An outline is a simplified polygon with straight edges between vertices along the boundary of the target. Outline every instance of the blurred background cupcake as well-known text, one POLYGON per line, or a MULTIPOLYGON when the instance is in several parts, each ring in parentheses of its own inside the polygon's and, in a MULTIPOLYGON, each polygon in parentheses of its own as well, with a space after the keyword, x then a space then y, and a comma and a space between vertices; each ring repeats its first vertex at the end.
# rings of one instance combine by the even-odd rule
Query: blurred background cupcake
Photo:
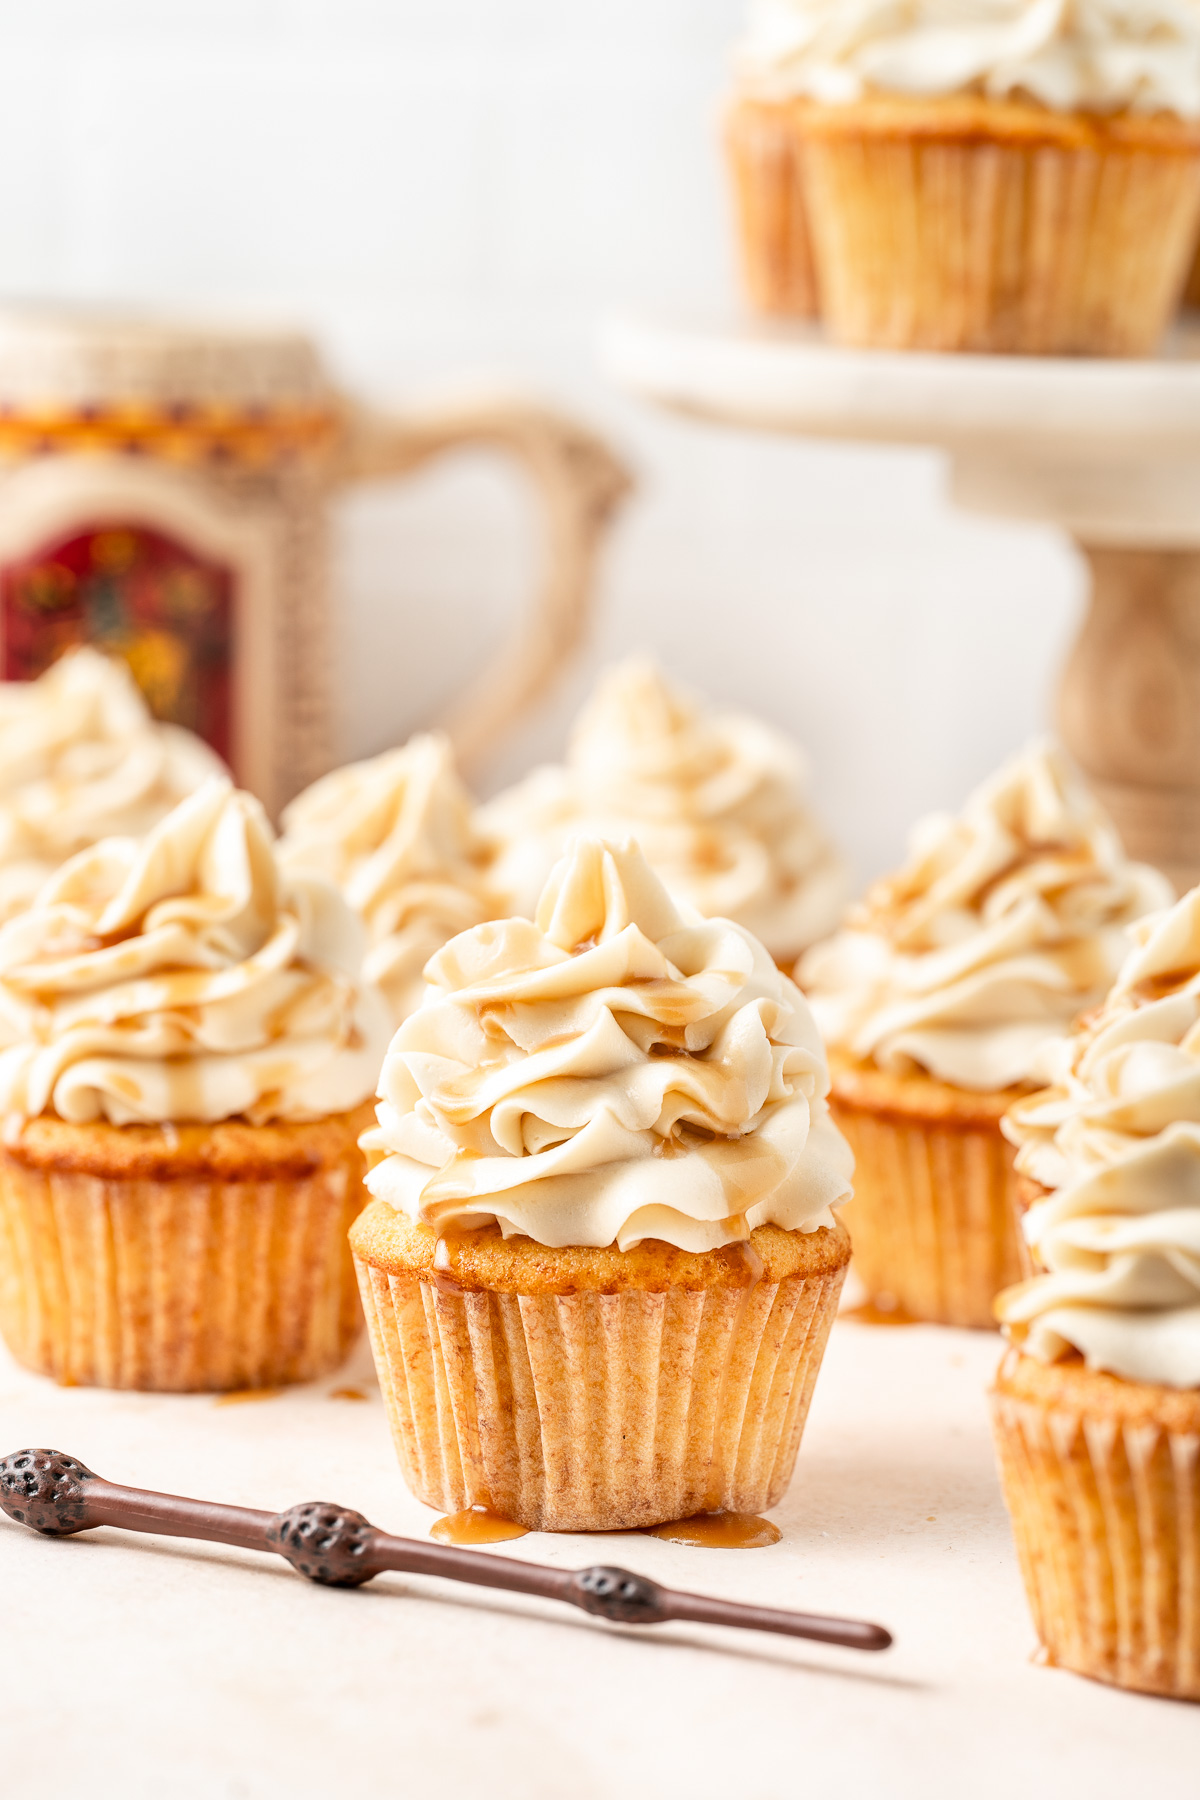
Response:
MULTIPOLYGON (((834 334, 845 343, 909 348, 1093 355, 1145 355, 1153 349, 1180 299, 1200 215, 1200 12, 1175 0, 1104 6, 1089 0, 999 0, 988 8, 967 0, 758 0, 738 63, 742 89, 773 95, 770 115, 781 139, 785 112, 795 143, 792 166, 802 174, 805 212, 823 313, 834 334)), ((780 207, 771 205, 770 163, 755 177, 744 154, 739 159, 742 224, 752 294, 765 290, 758 266, 781 259, 780 207)))
POLYGON ((1101 1001, 1125 957, 1125 926, 1171 900, 1170 884, 1155 870, 1126 860, 1114 830, 1060 751, 1036 745, 1010 761, 968 799, 959 817, 934 816, 915 828, 910 859, 896 874, 877 883, 850 913, 845 929, 802 959, 798 973, 831 1052, 831 1110, 856 1153, 855 1199, 847 1212, 858 1272, 876 1304, 939 1323, 991 1327, 994 1296, 1020 1273, 1015 1232, 1012 1154, 999 1122, 1019 1092, 1038 1086, 1047 1045, 1066 1036, 1078 1014, 1101 1001))
POLYGON ((996 1308, 1014 1345, 998 1374, 992 1407, 1004 1483, 1031 1608, 1051 1661, 1086 1675, 1146 1691, 1200 1699, 1200 1567, 1196 1554, 1196 1523, 1200 1510, 1200 924, 1200 890, 1193 890, 1171 910, 1134 927, 1135 946, 1105 1004, 1060 1051, 1058 1077, 1048 1089, 1019 1103, 1004 1123, 1037 1196, 1023 1223, 1039 1274, 1002 1295, 996 1308))
POLYGON ((404 747, 337 770, 315 783, 284 809, 279 855, 285 869, 318 874, 336 883, 366 925, 370 943, 363 974, 384 992, 397 1025, 419 1004, 425 990, 422 970, 429 957, 460 931, 501 915, 505 909, 486 879, 487 845, 474 825, 472 800, 457 774, 449 741, 442 733, 416 735, 404 747))
POLYGON ((390 1029, 384 999, 361 979, 364 929, 335 889, 317 878, 281 875, 260 803, 216 778, 172 811, 143 841, 113 838, 79 854, 45 884, 32 907, 0 931, 0 1103, 8 1124, 0 1157, 0 1329, 17 1359, 71 1384, 170 1390, 264 1387, 313 1378, 339 1365, 361 1324, 345 1233, 364 1200, 359 1144, 390 1029))
POLYGON ((807 768, 800 748, 751 714, 709 705, 668 681, 652 662, 636 657, 607 670, 574 724, 563 765, 543 766, 481 810, 480 824, 498 849, 489 877, 507 898, 511 911, 531 918, 544 883, 571 836, 583 831, 618 840, 633 836, 673 895, 708 917, 731 918, 759 937, 779 964, 789 970, 800 952, 834 927, 849 892, 847 867, 807 804, 807 768))
POLYGON ((154 721, 126 665, 87 647, 67 652, 36 680, 0 683, 0 922, 24 908, 51 873, 76 852, 108 836, 143 836, 182 799, 224 768, 219 758, 196 735, 179 726, 154 721))
POLYGON ((786 1489, 849 1257, 849 1238, 831 1210, 849 1194, 850 1152, 828 1116, 826 1059, 805 1001, 747 929, 677 907, 638 849, 580 837, 547 884, 536 919, 482 925, 454 940, 429 963, 430 996, 396 1033, 384 1067, 368 1185, 375 1199, 351 1230, 377 1367, 405 1480, 423 1501, 452 1513, 483 1504, 533 1529, 606 1530, 664 1523, 703 1512, 761 1512, 786 1489))

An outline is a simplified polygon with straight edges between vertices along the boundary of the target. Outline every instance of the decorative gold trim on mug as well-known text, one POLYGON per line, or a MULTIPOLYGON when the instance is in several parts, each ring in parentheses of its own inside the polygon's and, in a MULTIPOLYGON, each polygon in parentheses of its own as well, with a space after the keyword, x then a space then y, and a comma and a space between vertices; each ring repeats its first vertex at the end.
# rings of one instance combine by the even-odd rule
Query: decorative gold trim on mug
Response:
POLYGON ((0 403, 0 459, 64 453, 149 455, 180 464, 211 462, 260 467, 327 449, 341 428, 340 413, 333 407, 237 407, 221 404, 181 403, 164 407, 128 403, 75 409, 16 410, 0 403))

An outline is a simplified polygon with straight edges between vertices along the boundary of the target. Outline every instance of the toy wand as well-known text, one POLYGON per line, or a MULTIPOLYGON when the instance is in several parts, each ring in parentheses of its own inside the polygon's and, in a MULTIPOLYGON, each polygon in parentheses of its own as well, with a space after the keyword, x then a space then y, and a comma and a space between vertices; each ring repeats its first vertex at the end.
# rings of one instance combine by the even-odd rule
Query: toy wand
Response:
POLYGON ((615 1622, 640 1625, 684 1621, 766 1631, 869 1651, 888 1649, 893 1640, 887 1629, 869 1622, 794 1612, 671 1590, 635 1573, 609 1566, 564 1570, 442 1544, 391 1536, 375 1528, 358 1512, 326 1502, 305 1502, 278 1514, 116 1485, 101 1478, 68 1454, 31 1448, 0 1459, 0 1506, 12 1519, 48 1536, 67 1536, 99 1526, 203 1540, 279 1554, 309 1580, 335 1587, 357 1587, 386 1570, 428 1575, 557 1600, 615 1622))

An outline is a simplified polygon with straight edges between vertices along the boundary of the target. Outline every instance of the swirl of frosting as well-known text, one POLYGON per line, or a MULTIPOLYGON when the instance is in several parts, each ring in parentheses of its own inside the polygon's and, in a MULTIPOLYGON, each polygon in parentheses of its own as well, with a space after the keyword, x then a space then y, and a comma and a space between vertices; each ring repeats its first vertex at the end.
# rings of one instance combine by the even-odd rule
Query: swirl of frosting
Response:
POLYGON ((219 776, 182 802, 143 841, 114 837, 78 854, 46 882, 32 908, 0 929, 0 1069, 0 1113, 31 1118, 49 1111, 70 1122, 212 1122, 240 1115, 251 1121, 318 1118, 349 1110, 372 1092, 391 1028, 383 998, 361 979, 364 929, 335 888, 316 877, 280 876, 269 826, 258 802, 219 776))
POLYGON ((1024 1231, 1045 1273, 1002 1294, 996 1309, 1010 1336, 1029 1352, 1051 1362, 1074 1348, 1093 1366, 1133 1379, 1184 1388, 1200 1386, 1200 889, 1193 889, 1172 908, 1132 926, 1134 945, 1107 1001, 1059 1051, 1052 1086, 1015 1104, 1003 1122, 1005 1133, 1018 1145, 1017 1168, 1052 1191, 1025 1214, 1024 1231))
POLYGON ((181 727, 154 722, 126 666, 87 647, 67 652, 36 681, 0 683, 0 922, 27 906, 49 874, 76 852, 108 836, 142 836, 182 799, 224 768, 219 759, 197 736, 181 727))
POLYGON ((898 873, 876 884, 848 917, 846 929, 808 954, 797 971, 827 1042, 895 1074, 919 1068, 962 1089, 993 1092, 1036 1078, 1046 1044, 1067 1034, 1078 1014, 1101 1001, 1124 959, 1127 924, 1170 902, 1173 890, 1156 870, 1126 860, 1114 829, 1061 751, 1036 744, 1007 763, 969 798, 959 817, 936 815, 914 830, 910 859, 898 873))
POLYGON ((579 838, 556 868, 541 897, 536 920, 484 924, 452 941, 427 965, 431 993, 393 1038, 380 1083, 379 1129, 363 1137, 364 1147, 389 1153, 367 1177, 371 1192, 417 1222, 463 1230, 497 1221, 504 1235, 523 1234, 547 1246, 631 1246, 649 1237, 695 1253, 743 1240, 761 1223, 808 1231, 833 1223, 829 1208, 850 1195, 851 1154, 827 1112, 828 1071, 819 1038, 803 998, 746 929, 677 907, 636 846, 579 838))
POLYGON ((1200 118, 1200 9, 1194 0, 849 0, 752 0, 748 30, 736 60, 745 87, 767 98, 805 97, 823 104, 845 104, 873 93, 925 97, 977 93, 993 99, 1026 97, 1054 111, 1168 113, 1184 119, 1200 118))
POLYGON ((481 825, 501 846, 491 879, 507 894, 512 910, 531 917, 543 884, 570 837, 581 831, 611 840, 633 835, 673 895, 708 917, 733 918, 762 941, 779 962, 791 963, 801 950, 832 929, 848 897, 847 869, 806 806, 806 767, 798 747, 754 718, 738 712, 711 710, 669 685, 652 664, 636 658, 608 670, 573 728, 565 767, 541 769, 481 810, 481 825))
POLYGON ((283 811, 279 855, 284 868, 323 875, 337 884, 366 924, 370 943, 363 974, 382 989, 398 1024, 421 1003, 425 988, 422 972, 429 957, 460 932, 501 914, 505 910, 484 879, 485 847, 473 824, 471 799, 456 772, 448 739, 440 733, 415 736, 406 746, 338 770, 312 785, 283 811))

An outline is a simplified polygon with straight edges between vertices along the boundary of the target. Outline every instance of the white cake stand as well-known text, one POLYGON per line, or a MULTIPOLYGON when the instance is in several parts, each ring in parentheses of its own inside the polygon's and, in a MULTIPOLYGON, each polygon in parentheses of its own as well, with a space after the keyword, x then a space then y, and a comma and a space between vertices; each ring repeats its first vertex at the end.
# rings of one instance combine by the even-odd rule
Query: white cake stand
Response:
POLYGON ((1092 566, 1091 608, 1062 675, 1058 704, 1058 731, 1116 819, 1130 853, 1161 866, 1182 890, 1200 880, 1200 327, 1183 327, 1156 360, 1104 361, 847 350, 828 344, 818 328, 693 324, 629 317, 612 320, 602 334, 602 359, 610 377, 646 400, 711 421, 795 435, 940 447, 949 454, 952 496, 963 507, 988 514, 1056 523, 1072 535, 1092 566))

